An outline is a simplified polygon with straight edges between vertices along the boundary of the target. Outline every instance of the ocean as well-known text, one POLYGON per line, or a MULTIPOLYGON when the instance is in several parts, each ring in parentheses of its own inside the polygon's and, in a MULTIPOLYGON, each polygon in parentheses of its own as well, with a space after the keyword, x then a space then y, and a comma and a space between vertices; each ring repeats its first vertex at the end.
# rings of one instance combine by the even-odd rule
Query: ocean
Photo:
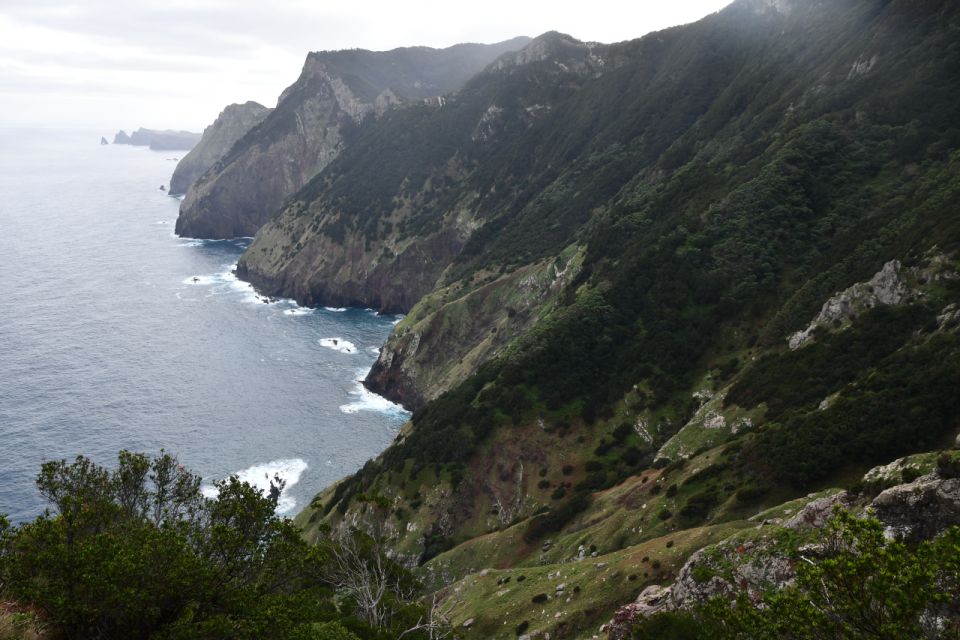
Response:
POLYGON ((267 301, 231 273, 249 239, 206 241, 177 238, 173 233, 179 202, 162 191, 183 152, 156 152, 140 147, 98 144, 103 132, 0 129, 0 511, 16 523, 35 517, 46 507, 33 482, 43 461, 82 455, 111 466, 119 449, 157 453, 163 448, 204 478, 207 493, 213 480, 235 474, 264 488, 275 472, 288 482, 277 511, 292 516, 326 485, 350 473, 388 446, 409 415, 401 408, 365 390, 360 384, 397 318, 362 309, 305 309, 288 300, 267 301))

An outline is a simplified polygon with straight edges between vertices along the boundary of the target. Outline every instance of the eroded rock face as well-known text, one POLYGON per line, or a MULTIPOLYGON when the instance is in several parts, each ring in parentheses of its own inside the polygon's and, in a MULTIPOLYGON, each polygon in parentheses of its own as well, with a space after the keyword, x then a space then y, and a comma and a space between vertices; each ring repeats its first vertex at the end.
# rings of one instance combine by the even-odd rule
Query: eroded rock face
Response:
POLYGON ((837 326, 849 321, 869 309, 882 305, 892 305, 903 304, 914 297, 914 292, 905 280, 902 265, 897 259, 886 263, 881 270, 865 283, 857 283, 833 296, 825 302, 819 313, 805 330, 797 332, 789 337, 788 344, 790 349, 800 348, 813 340, 815 330, 821 327, 837 326))
POLYGON ((520 38, 493 45, 460 45, 440 50, 421 47, 382 52, 357 50, 310 53, 298 80, 283 92, 275 109, 256 126, 238 140, 222 160, 196 182, 181 205, 176 231, 181 236, 213 238, 252 236, 281 208, 285 200, 305 185, 334 159, 343 149, 346 133, 366 118, 380 116, 396 104, 445 94, 455 90, 499 55, 523 46, 529 40, 520 38))
POLYGON ((942 478, 936 474, 930 474, 916 479, 915 481, 890 488, 880 493, 870 504, 876 515, 886 526, 888 535, 902 537, 913 542, 930 539, 952 526, 960 525, 960 478, 942 478))
MULTIPOLYGON (((788 337, 789 349, 798 349, 812 342, 818 329, 830 330, 846 328, 856 317, 875 307, 916 303, 927 297, 926 284, 960 279, 955 256, 938 253, 935 247, 917 266, 904 267, 899 260, 891 260, 867 282, 859 282, 836 294, 826 301, 819 312, 806 329, 796 332, 788 337)), ((937 317, 940 331, 954 331, 960 323, 960 314, 955 305, 947 305, 937 317)))
POLYGON ((411 312, 411 318, 391 335, 366 379, 366 385, 376 392, 411 409, 415 409, 461 382, 481 364, 498 353, 514 338, 528 330, 537 320, 537 312, 557 296, 564 285, 580 271, 577 258, 571 258, 560 266, 548 263, 532 265, 504 275, 490 283, 465 292, 443 290, 429 296, 411 312))
POLYGON ((671 610, 672 606, 672 587, 668 586, 650 585, 643 590, 635 602, 626 605, 618 610, 611 621, 600 630, 606 632, 610 640, 625 640, 630 637, 632 625, 638 619, 651 616, 661 612, 671 610))
POLYGON ((315 53, 310 55, 297 82, 287 90, 274 111, 257 127, 242 138, 217 167, 195 182, 181 205, 175 233, 184 237, 223 238, 252 236, 280 206, 285 198, 300 188, 338 154, 342 140, 341 128, 347 120, 357 121, 363 114, 362 103, 371 113, 375 110, 372 102, 362 102, 332 76, 315 53))
POLYGON ((815 499, 808 503, 794 515, 783 523, 784 528, 798 530, 823 527, 827 520, 832 516, 835 509, 838 505, 842 507, 849 507, 853 501, 847 492, 840 492, 835 494, 815 499))
POLYGON ((170 182, 170 195, 184 195, 191 185, 217 162, 227 155, 235 143, 257 125, 270 113, 270 109, 258 103, 250 101, 243 104, 231 104, 223 110, 213 124, 206 128, 200 141, 177 165, 170 182))

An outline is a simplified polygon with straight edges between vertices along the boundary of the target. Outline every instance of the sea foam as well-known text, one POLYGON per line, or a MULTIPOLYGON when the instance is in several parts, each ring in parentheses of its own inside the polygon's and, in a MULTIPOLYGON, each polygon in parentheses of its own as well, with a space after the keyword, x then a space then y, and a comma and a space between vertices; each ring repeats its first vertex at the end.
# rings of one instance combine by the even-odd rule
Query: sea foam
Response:
POLYGON ((347 393, 352 396, 356 396, 357 400, 340 406, 340 411, 346 414, 353 414, 363 411, 371 411, 390 415, 407 417, 411 414, 400 405, 392 402, 385 398, 369 390, 363 386, 362 381, 366 374, 366 370, 359 370, 357 374, 356 383, 353 389, 347 393))
MULTIPOLYGON (((276 508, 277 514, 285 514, 291 512, 296 506, 296 500, 289 493, 289 489, 299 482, 301 475, 308 467, 307 461, 299 458, 290 458, 256 464, 233 474, 241 481, 246 482, 260 490, 265 496, 269 495, 270 483, 276 475, 286 483, 276 508)), ((217 498, 218 494, 216 487, 209 485, 204 485, 201 490, 204 496, 211 499, 217 498)))
POLYGON ((333 338, 324 338, 319 340, 318 342, 321 346, 347 354, 353 354, 357 353, 357 347, 351 342, 338 337, 333 338))

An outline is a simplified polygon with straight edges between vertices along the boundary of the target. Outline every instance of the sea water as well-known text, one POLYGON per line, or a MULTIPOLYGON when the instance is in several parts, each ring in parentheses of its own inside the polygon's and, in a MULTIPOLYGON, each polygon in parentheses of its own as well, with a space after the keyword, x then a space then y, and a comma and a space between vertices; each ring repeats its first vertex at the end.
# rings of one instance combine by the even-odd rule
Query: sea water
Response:
POLYGON ((85 455, 102 464, 113 465, 120 449, 157 453, 163 448, 204 478, 204 492, 215 496, 211 481, 234 474, 265 489, 276 473, 287 482, 277 511, 293 515, 320 489, 355 470, 389 444, 408 415, 400 408, 359 385, 397 318, 362 309, 300 308, 292 300, 268 301, 232 273, 249 239, 210 241, 178 238, 173 233, 179 202, 162 191, 183 152, 156 152, 140 147, 98 144, 102 132, 0 129, 0 512, 19 522, 34 517, 46 507, 33 482, 43 461, 85 455))

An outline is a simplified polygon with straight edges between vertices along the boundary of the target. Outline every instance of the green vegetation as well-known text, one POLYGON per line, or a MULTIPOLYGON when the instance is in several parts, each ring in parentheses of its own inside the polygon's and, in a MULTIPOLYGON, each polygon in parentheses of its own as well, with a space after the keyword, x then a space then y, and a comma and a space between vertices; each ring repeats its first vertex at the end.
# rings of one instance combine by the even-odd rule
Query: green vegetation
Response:
POLYGON ((719 598, 696 610, 664 613, 639 621, 632 629, 632 639, 780 639, 807 640, 834 638, 960 638, 960 619, 956 616, 960 589, 960 528, 954 527, 936 539, 913 546, 884 538, 882 525, 874 519, 858 519, 841 510, 826 526, 823 556, 811 559, 796 551, 796 584, 765 595, 761 602, 753 601, 744 594, 734 601, 719 598))
MULTIPOLYGON (((274 514, 282 483, 273 484, 269 498, 234 477, 217 483, 218 499, 209 501, 200 494, 200 480, 166 453, 154 458, 122 451, 115 470, 104 469, 85 458, 45 463, 37 480, 38 488, 54 510, 16 528, 0 519, 0 586, 4 600, 9 598, 37 616, 51 635, 75 638, 284 638, 309 640, 385 640, 414 627, 424 618, 423 608, 412 600, 419 586, 408 572, 383 556, 383 550, 369 537, 359 533, 309 546, 293 523, 274 514), (380 585, 383 591, 374 603, 364 594, 380 585), (358 567, 378 567, 378 572, 365 577, 358 567)), ((426 630, 409 632, 406 637, 427 637, 426 630)))

